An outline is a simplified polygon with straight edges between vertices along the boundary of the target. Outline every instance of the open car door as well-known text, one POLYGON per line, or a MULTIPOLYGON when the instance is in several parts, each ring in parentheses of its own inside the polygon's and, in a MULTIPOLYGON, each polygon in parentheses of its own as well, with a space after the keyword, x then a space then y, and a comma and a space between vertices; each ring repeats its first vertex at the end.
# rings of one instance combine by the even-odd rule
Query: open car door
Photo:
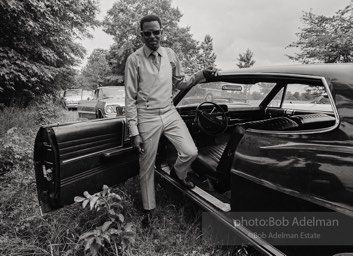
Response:
POLYGON ((127 135, 125 119, 113 118, 57 125, 51 125, 40 128, 35 140, 34 157, 35 171, 38 195, 39 201, 43 212, 48 212, 59 208, 74 202, 74 196, 81 195, 85 191, 92 193, 99 192, 104 184, 111 186, 135 176, 138 172, 138 155, 131 146, 130 141, 127 135))

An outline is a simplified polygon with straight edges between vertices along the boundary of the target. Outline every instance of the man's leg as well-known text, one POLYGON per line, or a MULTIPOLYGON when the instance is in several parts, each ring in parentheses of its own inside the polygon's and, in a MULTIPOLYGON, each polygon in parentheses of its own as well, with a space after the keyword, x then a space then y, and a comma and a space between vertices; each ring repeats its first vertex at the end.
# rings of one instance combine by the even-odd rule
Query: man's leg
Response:
POLYGON ((178 152, 178 156, 176 161, 174 165, 175 171, 177 175, 181 180, 185 179, 190 168, 191 163, 196 159, 198 151, 187 127, 177 111, 173 109, 163 116, 164 132, 165 136, 169 139, 174 146, 178 152))
POLYGON ((154 173, 154 168, 157 151, 158 147, 158 143, 162 132, 162 125, 161 120, 159 116, 149 118, 145 116, 141 121, 139 125, 139 131, 144 143, 144 153, 140 155, 139 161, 140 167, 139 175, 143 207, 146 210, 153 210, 156 206, 155 196, 154 173))

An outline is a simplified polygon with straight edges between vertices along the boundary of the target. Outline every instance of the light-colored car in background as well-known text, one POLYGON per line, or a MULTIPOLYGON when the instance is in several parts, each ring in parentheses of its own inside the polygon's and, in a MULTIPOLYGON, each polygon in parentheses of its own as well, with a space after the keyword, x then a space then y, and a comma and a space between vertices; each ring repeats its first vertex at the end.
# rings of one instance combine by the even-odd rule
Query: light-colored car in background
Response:
POLYGON ((78 106, 79 101, 83 100, 81 99, 85 99, 92 98, 93 96, 93 90, 80 89, 76 88, 77 89, 67 89, 62 92, 61 98, 61 102, 66 109, 69 110, 76 110, 78 106))
POLYGON ((79 118, 92 119, 101 118, 114 117, 119 116, 124 114, 125 98, 125 90, 123 86, 107 86, 105 87, 101 87, 94 90, 93 96, 85 100, 81 100, 78 105, 78 112, 79 118))
POLYGON ((66 108, 68 110, 76 110, 78 105, 78 103, 81 99, 82 95, 82 89, 68 89, 63 92, 63 97, 62 95, 61 101, 65 109, 66 108))

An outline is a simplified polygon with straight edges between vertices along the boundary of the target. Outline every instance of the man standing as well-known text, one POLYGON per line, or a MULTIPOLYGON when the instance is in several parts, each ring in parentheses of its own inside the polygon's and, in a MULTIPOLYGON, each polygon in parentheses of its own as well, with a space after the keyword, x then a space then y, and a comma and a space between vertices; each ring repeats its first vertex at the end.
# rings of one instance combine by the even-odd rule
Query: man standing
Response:
POLYGON ((171 171, 171 176, 177 180, 184 186, 189 189, 193 188, 194 184, 187 179, 187 173, 191 164, 195 159, 197 155, 197 149, 187 128, 173 104, 172 93, 174 88, 181 89, 188 87, 191 83, 195 84, 205 79, 205 76, 212 76, 216 71, 212 69, 206 69, 195 74, 190 80, 186 80, 180 61, 172 49, 159 46, 163 32, 160 17, 153 15, 144 16, 140 21, 141 35, 144 45, 128 57, 125 69, 125 111, 130 134, 134 147, 136 147, 140 154, 139 162, 140 168, 139 174, 143 206, 147 214, 144 216, 149 218, 151 211, 156 207, 154 181, 154 166, 160 137, 163 133, 175 147, 178 152, 178 157, 171 171))

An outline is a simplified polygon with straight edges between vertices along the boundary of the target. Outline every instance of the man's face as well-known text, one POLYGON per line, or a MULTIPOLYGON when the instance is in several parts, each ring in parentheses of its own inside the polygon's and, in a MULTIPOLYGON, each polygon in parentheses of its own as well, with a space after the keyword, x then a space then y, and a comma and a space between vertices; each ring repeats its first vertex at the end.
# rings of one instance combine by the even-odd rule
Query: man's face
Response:
POLYGON ((161 28, 158 22, 159 21, 149 21, 151 22, 147 22, 143 23, 143 29, 141 33, 141 34, 143 41, 146 45, 148 47, 152 50, 155 51, 159 48, 162 32, 161 28))

